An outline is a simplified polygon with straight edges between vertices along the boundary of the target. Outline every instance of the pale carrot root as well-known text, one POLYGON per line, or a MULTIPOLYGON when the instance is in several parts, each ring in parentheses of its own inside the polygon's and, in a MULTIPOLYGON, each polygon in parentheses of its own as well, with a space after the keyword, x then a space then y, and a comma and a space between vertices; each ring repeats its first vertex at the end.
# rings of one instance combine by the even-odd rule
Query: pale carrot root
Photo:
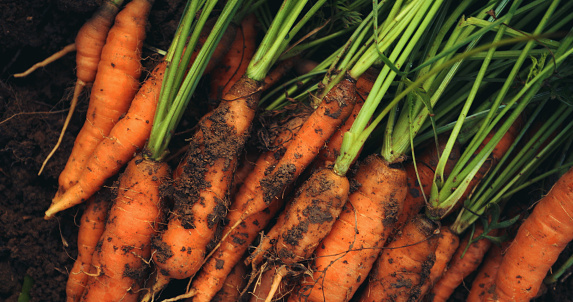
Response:
POLYGON ((45 67, 46 66, 54 62, 68 54, 68 53, 76 51, 76 43, 73 43, 66 46, 59 51, 53 54, 44 60, 35 64, 24 72, 12 75, 16 78, 25 77, 27 76, 39 68, 45 67))
POLYGON ((360 164, 354 178, 359 187, 349 197, 347 204, 327 237, 323 239, 315 253, 313 262, 311 266, 312 276, 305 276, 297 289, 291 295, 288 301, 348 301, 367 278, 368 274, 384 245, 393 228, 402 201, 406 194, 405 180, 406 176, 404 169, 399 165, 393 167, 378 156, 372 155, 360 164))

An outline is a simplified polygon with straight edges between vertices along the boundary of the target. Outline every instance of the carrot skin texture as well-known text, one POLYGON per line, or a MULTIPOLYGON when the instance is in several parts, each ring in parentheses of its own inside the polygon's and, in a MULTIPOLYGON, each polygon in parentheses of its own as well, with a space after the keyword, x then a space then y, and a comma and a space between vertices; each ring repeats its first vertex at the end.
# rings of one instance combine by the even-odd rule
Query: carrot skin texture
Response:
POLYGON ((360 164, 354 180, 360 184, 359 188, 350 195, 346 205, 328 236, 323 239, 315 253, 314 259, 311 269, 314 275, 305 277, 300 283, 300 289, 294 291, 288 301, 348 301, 366 278, 393 228, 403 200, 406 194, 405 182, 406 178, 405 170, 400 166, 391 166, 380 157, 372 154, 364 162, 360 164))
POLYGON ((466 301, 470 302, 493 301, 493 285, 503 258, 502 248, 497 245, 493 245, 488 252, 480 268, 478 273, 473 282, 471 289, 466 301))
MULTIPOLYGON (((242 261, 238 261, 226 278, 222 287, 217 293, 213 299, 213 301, 220 302, 234 302, 239 301, 240 295, 242 290, 246 284, 248 280, 248 268, 242 261)), ((193 301, 189 299, 185 301, 193 301)))
POLYGON ((162 275, 168 278, 183 279, 195 274, 202 264, 207 244, 212 240, 218 223, 223 219, 228 205, 228 194, 232 181, 237 159, 244 146, 255 112, 260 94, 259 90, 262 83, 244 77, 236 83, 217 108, 202 118, 199 124, 198 131, 191 140, 189 149, 185 157, 187 162, 180 177, 176 181, 173 192, 175 207, 167 229, 155 243, 156 250, 153 259, 162 275))
MULTIPOLYGON (((478 268, 491 245, 491 241, 487 239, 482 239, 474 243, 465 251, 470 238, 471 232, 466 235, 464 239, 460 244, 457 251, 453 256, 449 264, 448 268, 433 288, 431 292, 432 301, 447 301, 457 287, 462 283, 464 278, 468 276, 478 268)), ((477 223, 473 238, 475 238, 483 233, 483 226, 477 223)), ((497 232, 493 231, 487 235, 495 236, 497 232)))
POLYGON ((547 195, 538 202, 531 214, 521 225, 515 238, 505 253, 495 281, 496 287, 494 297, 497 301, 528 301, 536 296, 547 273, 565 247, 573 238, 573 180, 573 169, 571 169, 560 178, 547 195))
MULTIPOLYGON (((129 108, 131 102, 139 87, 139 80, 142 68, 141 61, 141 51, 145 37, 145 29, 147 17, 153 1, 143 0, 129 2, 124 9, 120 11, 116 18, 113 26, 108 33, 106 42, 102 50, 91 95, 85 123, 75 140, 74 147, 66 165, 59 178, 60 186, 58 196, 63 193, 77 182, 83 172, 90 157, 96 147, 109 133, 119 119, 129 108)), ((82 75, 82 69, 78 68, 78 78, 82 75)), ((81 47, 78 52, 82 54, 81 47)))
POLYGON ((93 263, 99 273, 97 277, 90 279, 81 301, 137 301, 142 274, 145 269, 145 261, 151 257, 151 241, 164 217, 161 207, 159 186, 170 174, 167 164, 145 159, 140 154, 128 164, 125 172, 120 177, 120 183, 117 197, 110 211, 106 228, 100 240, 99 246, 94 256, 93 263))
POLYGON ((436 257, 435 263, 430 271, 430 276, 425 281, 421 288, 421 293, 418 301, 421 301, 423 297, 427 294, 434 285, 441 277, 447 269, 448 264, 459 247, 459 237, 455 234, 446 226, 442 226, 440 229, 440 233, 438 236, 438 246, 435 253, 436 257))
POLYGON ((242 211, 244 212, 243 219, 266 208, 272 201, 282 194, 285 188, 297 178, 316 156, 325 143, 332 135, 343 121, 350 115, 356 100, 355 83, 352 79, 345 79, 333 88, 326 96, 319 106, 311 115, 298 132, 272 172, 260 181, 260 190, 247 192, 237 198, 245 198, 251 202, 240 202, 247 205, 242 211))
POLYGON ((281 231, 275 246, 276 253, 281 262, 285 264, 292 264, 309 258, 317 247, 322 239, 328 234, 339 215, 348 197, 350 186, 347 178, 334 173, 332 169, 322 169, 313 174, 300 188, 285 215, 285 221, 280 227, 281 231))
POLYGON ((46 212, 45 219, 50 219, 55 213, 69 208, 82 202, 98 191, 108 178, 116 174, 136 153, 142 149, 149 136, 152 127, 166 64, 162 61, 155 69, 139 90, 132 103, 130 108, 125 117, 119 120, 108 136, 99 143, 77 183, 68 190, 57 200, 53 201, 52 205, 46 212))
POLYGON ((109 201, 105 200, 105 196, 96 195, 88 200, 86 208, 82 217, 80 227, 78 233, 78 256, 69 274, 66 288, 67 302, 75 302, 79 301, 87 284, 89 278, 88 274, 91 270, 92 257, 100 238, 103 233, 105 228, 105 224, 109 208, 109 201))
POLYGON ((420 288, 424 281, 428 276, 435 260, 435 251, 437 247, 438 239, 433 235, 437 227, 432 221, 421 215, 418 215, 407 223, 404 227, 402 233, 384 249, 375 264, 370 274, 369 281, 358 301, 405 301, 416 300, 420 294, 420 288))
MULTIPOLYGON (((224 279, 243 257, 242 257, 258 235, 260 231, 264 229, 282 206, 284 200, 280 199, 271 203, 269 207, 260 212, 254 214, 246 219, 233 230, 230 228, 241 218, 242 214, 239 209, 244 206, 234 201, 227 215, 226 219, 229 221, 223 230, 223 234, 229 233, 229 236, 221 241, 220 245, 212 256, 206 261, 201 270, 193 279, 192 287, 197 290, 197 294, 190 299, 193 301, 210 301, 218 290, 222 288, 224 279)), ((283 127, 284 127, 278 134, 273 143, 275 148, 260 155, 255 164, 252 172, 248 174, 246 179, 240 187, 239 191, 244 190, 244 188, 252 185, 256 185, 258 179, 262 178, 267 170, 275 165, 278 160, 276 154, 286 147, 302 123, 308 118, 308 114, 303 114, 290 119, 283 127)))

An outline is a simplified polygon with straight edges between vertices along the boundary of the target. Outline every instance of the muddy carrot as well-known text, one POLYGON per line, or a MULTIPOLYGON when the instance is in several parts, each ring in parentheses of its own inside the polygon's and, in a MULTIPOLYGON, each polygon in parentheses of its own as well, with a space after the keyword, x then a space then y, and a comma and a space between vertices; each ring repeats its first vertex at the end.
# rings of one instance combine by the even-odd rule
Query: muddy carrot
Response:
POLYGON ((469 302, 494 301, 493 297, 494 287, 493 287, 503 256, 503 249, 497 245, 493 245, 488 252, 472 284, 467 300, 469 302))
POLYGON ((406 194, 405 181, 406 175, 401 165, 390 165, 378 156, 372 155, 359 165, 354 181, 360 187, 350 195, 345 207, 327 237, 323 239, 315 253, 311 268, 312 276, 305 276, 297 289, 291 295, 289 301, 349 301, 358 288, 367 278, 368 274, 393 228, 401 203, 406 194))
POLYGON ((109 194, 105 194, 102 192, 89 199, 81 219, 81 223, 78 233, 78 256, 69 274, 66 288, 67 302, 75 302, 79 301, 87 284, 88 278, 90 274, 92 259, 93 254, 104 230, 110 203, 107 199, 109 194))
POLYGON ((246 285, 248 280, 248 269, 246 265, 240 260, 231 271, 225 280, 223 286, 217 293, 213 299, 213 301, 222 302, 234 302, 239 301, 241 293, 246 285))
POLYGON ((112 206, 106 225, 92 263, 96 270, 97 277, 90 279, 82 297, 82 301, 137 301, 142 280, 141 280, 147 267, 146 263, 151 255, 151 243, 152 237, 157 231, 163 215, 160 198, 159 186, 170 173, 167 164, 144 158, 140 154, 130 162, 119 180, 118 196, 112 206))
POLYGON ((367 285, 360 297, 358 301, 407 301, 417 299, 420 295, 420 288, 429 275, 435 260, 435 252, 438 241, 434 234, 437 228, 434 222, 420 215, 412 219, 405 225, 401 234, 384 249, 375 264, 370 274, 367 285))

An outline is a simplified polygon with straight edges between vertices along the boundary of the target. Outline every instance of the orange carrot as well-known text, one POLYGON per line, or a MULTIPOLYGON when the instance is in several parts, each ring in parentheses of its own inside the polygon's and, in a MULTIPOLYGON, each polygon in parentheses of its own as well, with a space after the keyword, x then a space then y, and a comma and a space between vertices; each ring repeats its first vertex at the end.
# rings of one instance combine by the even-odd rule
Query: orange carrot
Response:
POLYGON ((435 260, 435 252, 438 242, 437 237, 433 235, 436 229, 436 224, 422 215, 418 215, 404 226, 403 230, 382 252, 371 271, 368 283, 358 301, 405 301, 416 300, 420 295, 420 288, 429 275, 435 260))
POLYGON ((269 296, 275 297, 274 301, 275 300, 279 300, 288 294, 292 289, 291 283, 284 279, 286 271, 283 266, 275 265, 265 271, 258 277, 253 290, 251 294, 250 302, 261 302, 266 301, 269 296), (276 283, 274 279, 280 279, 281 282, 276 283))
POLYGON ((327 94, 319 106, 312 114, 300 129, 274 169, 262 179, 258 179, 257 184, 247 184, 248 188, 259 188, 255 190, 245 190, 243 194, 237 195, 236 200, 245 206, 242 210, 242 218, 236 224, 253 214, 259 212, 265 208, 275 199, 282 194, 286 187, 294 181, 312 161, 326 142, 332 135, 343 121, 350 115, 356 99, 355 90, 355 82, 350 79, 342 81, 327 94), (243 199, 251 201, 244 203, 243 199))
POLYGON ((289 272, 288 266, 308 259, 319 245, 322 239, 330 232, 348 197, 350 184, 346 177, 337 175, 332 169, 322 169, 315 172, 299 189, 290 205, 280 216, 285 216, 272 228, 279 230, 273 245, 273 250, 268 252, 274 254, 279 264, 267 301, 271 299, 282 280, 289 272))
POLYGON ((140 89, 133 101, 130 108, 125 117, 119 120, 108 136, 103 139, 94 151, 77 183, 58 198, 53 200, 52 204, 45 214, 46 219, 52 218, 54 214, 78 204, 82 202, 98 191, 108 178, 116 174, 123 165, 131 159, 133 155, 142 149, 150 133, 154 118, 166 64, 162 61, 155 69, 140 89))
POLYGON ((418 300, 419 301, 424 297, 441 277, 447 269, 447 266, 459 246, 459 237, 455 234, 446 226, 442 226, 440 229, 440 233, 438 236, 438 245, 435 253, 436 257, 435 263, 430 271, 430 275, 428 279, 426 279, 420 290, 420 296, 418 300))
POLYGON ((223 58, 220 64, 211 71, 209 102, 217 102, 222 96, 226 94, 233 85, 236 82, 243 76, 256 50, 256 30, 255 26, 257 21, 255 15, 248 15, 241 23, 234 40, 231 45, 229 50, 223 58))
MULTIPOLYGON (((232 206, 226 218, 229 222, 223 231, 224 234, 229 232, 229 236, 221 240, 210 258, 203 264, 203 268, 193 280, 192 286, 198 293, 193 297, 193 301, 210 301, 222 285, 221 281, 230 273, 230 271, 242 257, 262 229, 264 229, 282 205, 282 199, 274 202, 266 209, 249 217, 233 230, 230 230, 230 226, 234 225, 240 218, 242 213, 238 210, 245 205, 233 201, 232 206)), ((250 179, 263 176, 268 169, 278 162, 278 154, 287 147, 294 135, 309 115, 304 113, 296 115, 288 120, 285 124, 280 126, 279 132, 273 143, 273 149, 266 152, 258 158, 253 171, 246 178, 244 183, 255 183, 250 179)), ((243 185, 238 190, 244 190, 243 185)))
POLYGON ((151 255, 151 243, 152 237, 157 231, 158 225, 162 223, 163 211, 161 207, 159 185, 169 176, 169 169, 165 163, 157 162, 138 155, 128 165, 124 173, 120 176, 118 194, 109 214, 109 218, 97 249, 92 263, 97 272, 97 277, 90 279, 81 301, 137 301, 142 279, 145 275, 146 263, 151 255))
POLYGON ((201 119, 197 132, 190 141, 190 147, 185 158, 184 173, 176 180, 173 190, 174 208, 167 228, 155 242, 155 250, 153 259, 159 271, 158 278, 151 292, 155 293, 166 285, 171 278, 181 279, 190 277, 198 271, 204 259, 207 245, 213 238, 217 225, 225 217, 229 190, 232 182, 238 155, 243 149, 259 98, 262 83, 243 76, 222 100, 219 106, 201 119))
MULTIPOLYGON (((472 244, 468 247, 471 231, 460 244, 458 249, 452 258, 446 271, 435 285, 430 294, 433 301, 447 301, 456 288, 461 284, 463 280, 478 268, 491 245, 491 241, 484 238, 472 244)), ((483 227, 481 224, 477 224, 472 238, 476 238, 483 233, 483 227)), ((498 231, 494 230, 487 235, 495 236, 498 231)))
POLYGON ((367 277, 387 238, 393 228, 402 201, 406 194, 405 180, 406 176, 404 170, 399 163, 397 166, 388 165, 381 157, 373 155, 360 164, 354 180, 360 187, 350 195, 343 211, 327 236, 320 244, 315 253, 314 260, 311 267, 312 276, 306 275, 300 284, 300 288, 294 291, 290 297, 289 301, 348 301, 367 277))
POLYGON ((528 301, 537 295, 543 280, 547 273, 562 251, 573 238, 573 180, 573 169, 571 169, 560 178, 547 195, 538 202, 530 216, 522 223, 515 238, 505 253, 495 281, 496 287, 494 297, 498 301, 528 301))
POLYGON ((467 301, 472 302, 493 301, 493 285, 503 257, 502 251, 503 251, 501 247, 497 245, 493 245, 486 256, 480 269, 472 284, 471 289, 467 298, 467 301))
MULTIPOLYGON (((61 195, 77 182, 86 166, 88 160, 100 141, 109 134, 114 125, 128 109, 133 98, 139 87, 139 79, 142 69, 141 62, 141 51, 145 35, 146 21, 153 1, 145 0, 138 0, 129 2, 117 16, 114 24, 109 33, 105 44, 101 52, 101 59, 98 64, 95 49, 93 54, 87 53, 88 46, 78 49, 78 55, 82 54, 82 49, 86 49, 84 56, 88 62, 78 61, 78 66, 91 64, 92 68, 78 69, 78 79, 93 75, 96 69, 92 65, 97 64, 97 72, 91 94, 85 123, 77 137, 71 154, 66 165, 59 178, 59 187, 57 195, 61 195)), ((89 37, 93 29, 90 25, 86 30, 85 36, 81 31, 78 37, 78 44, 101 43, 89 37)))
POLYGON ((215 296, 212 301, 219 302, 234 302, 239 301, 240 296, 243 288, 246 284, 248 280, 248 271, 247 267, 243 262, 239 261, 231 271, 225 280, 223 285, 221 289, 215 296))
POLYGON ((98 194, 88 200, 85 211, 82 216, 80 227, 78 233, 78 256, 69 275, 66 288, 67 302, 75 302, 79 301, 87 283, 90 271, 92 260, 92 256, 103 232, 104 232, 105 224, 109 208, 109 202, 107 198, 109 194, 105 194, 102 190, 98 194))

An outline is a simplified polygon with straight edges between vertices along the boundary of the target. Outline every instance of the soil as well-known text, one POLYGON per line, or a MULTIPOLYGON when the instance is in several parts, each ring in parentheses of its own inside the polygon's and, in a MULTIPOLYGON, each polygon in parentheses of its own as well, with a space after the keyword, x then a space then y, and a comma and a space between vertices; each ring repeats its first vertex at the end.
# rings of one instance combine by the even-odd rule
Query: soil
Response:
MULTIPOLYGON (((76 240, 78 227, 83 207, 75 207, 58 214, 56 218, 47 221, 42 218, 57 188, 57 178, 64 165, 73 145, 74 139, 83 123, 87 106, 86 94, 82 97, 58 151, 54 155, 41 175, 37 175, 44 159, 56 142, 65 119, 74 81, 75 56, 71 54, 44 68, 38 70, 25 78, 13 78, 12 74, 21 72, 72 42, 78 30, 103 0, 0 0, 0 69, 0 301, 17 301, 24 277, 29 276, 35 281, 30 293, 32 301, 65 301, 65 286, 68 273, 77 254, 76 240)), ((166 49, 177 25, 185 0, 157 0, 152 11, 146 44, 161 49, 166 49)), ((573 278, 569 277, 550 288, 538 301, 573 301, 573 278)), ((181 128, 191 128, 203 113, 191 110, 182 121, 181 128)), ((156 55, 147 48, 144 52, 146 66, 152 65, 156 55)), ((462 301, 467 291, 462 287, 453 300, 462 301)), ((568 257, 572 253, 570 248, 564 255, 568 257)))

